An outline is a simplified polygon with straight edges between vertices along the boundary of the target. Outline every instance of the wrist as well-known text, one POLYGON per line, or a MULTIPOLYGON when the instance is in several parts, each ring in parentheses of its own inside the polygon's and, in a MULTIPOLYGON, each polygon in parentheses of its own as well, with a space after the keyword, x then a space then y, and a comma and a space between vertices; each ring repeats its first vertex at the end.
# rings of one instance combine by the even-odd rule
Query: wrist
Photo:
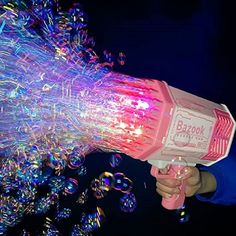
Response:
POLYGON ((200 171, 200 185, 197 191, 196 190, 196 194, 212 193, 213 192, 216 190, 217 183, 216 182, 215 176, 211 173, 206 171, 200 171))

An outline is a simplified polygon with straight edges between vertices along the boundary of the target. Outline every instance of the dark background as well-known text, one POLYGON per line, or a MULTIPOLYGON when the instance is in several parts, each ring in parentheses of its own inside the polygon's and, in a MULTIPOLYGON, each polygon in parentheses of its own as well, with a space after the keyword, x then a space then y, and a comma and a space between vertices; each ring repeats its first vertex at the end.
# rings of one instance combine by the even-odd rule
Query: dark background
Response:
MULTIPOLYGON (((120 72, 139 77, 154 78, 165 81, 170 85, 218 103, 226 104, 235 118, 236 114, 234 79, 235 75, 235 55, 236 49, 235 44, 236 40, 235 33, 235 9, 232 1, 218 0, 147 0, 143 1, 127 0, 112 1, 106 0, 80 0, 88 17, 88 26, 90 34, 95 38, 96 43, 95 48, 99 55, 105 49, 116 55, 122 50, 126 55, 127 59, 125 66, 115 65, 114 69, 120 72)), ((110 166, 108 160, 109 154, 91 154, 87 159, 88 174, 80 180, 79 185, 81 191, 87 186, 94 177, 98 177, 101 172, 108 171, 114 172, 118 171, 123 172, 134 182, 133 191, 137 197, 138 207, 133 213, 124 213, 119 208, 120 192, 110 192, 103 200, 96 200, 92 196, 82 209, 72 203, 77 197, 73 196, 64 199, 62 204, 73 209, 73 217, 62 222, 57 226, 62 235, 68 235, 73 223, 78 223, 82 210, 89 211, 98 205, 103 209, 106 215, 106 219, 101 228, 93 233, 93 235, 111 236, 146 235, 188 235, 193 234, 212 235, 213 231, 222 232, 227 235, 234 230, 236 206, 223 206, 200 202, 195 197, 186 199, 186 211, 190 216, 189 221, 181 224, 175 211, 169 211, 162 208, 160 196, 155 193, 155 179, 149 175, 150 165, 124 156, 121 165, 114 170, 110 166), (145 181, 147 188, 143 187, 145 181)), ((39 230, 45 217, 28 217, 16 227, 9 231, 9 235, 17 235, 24 228, 32 232, 39 230)), ((63 3, 65 7, 70 5, 71 0, 63 3)))

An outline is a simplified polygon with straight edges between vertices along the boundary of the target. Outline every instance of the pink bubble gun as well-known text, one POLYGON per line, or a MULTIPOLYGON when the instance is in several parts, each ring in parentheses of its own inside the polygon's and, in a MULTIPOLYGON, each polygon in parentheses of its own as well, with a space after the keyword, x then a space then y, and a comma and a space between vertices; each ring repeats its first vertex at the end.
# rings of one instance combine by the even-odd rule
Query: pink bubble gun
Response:
MULTIPOLYGON (((152 164, 151 173, 155 178, 178 178, 184 177, 184 168, 186 165, 193 166, 200 164, 208 166, 224 158, 228 155, 235 129, 235 122, 227 107, 221 104, 217 104, 202 98, 169 86, 163 81, 143 79, 143 80, 134 81, 132 86, 137 88, 137 93, 132 95, 138 97, 139 90, 142 98, 132 102, 134 106, 144 113, 134 123, 139 124, 140 130, 136 128, 136 140, 132 137, 127 137, 127 142, 120 146, 120 150, 134 158, 144 161, 147 161, 152 164), (167 174, 161 174, 159 170, 169 166, 169 170, 167 174), (143 101, 148 97, 149 104, 143 101)), ((162 198, 162 205, 167 209, 176 209, 183 206, 185 198, 185 180, 182 178, 181 194, 175 195, 168 199, 162 198)), ((132 121, 128 115, 124 115, 122 122, 124 128, 128 126, 132 121)), ((134 114, 131 118, 135 118, 134 114)))

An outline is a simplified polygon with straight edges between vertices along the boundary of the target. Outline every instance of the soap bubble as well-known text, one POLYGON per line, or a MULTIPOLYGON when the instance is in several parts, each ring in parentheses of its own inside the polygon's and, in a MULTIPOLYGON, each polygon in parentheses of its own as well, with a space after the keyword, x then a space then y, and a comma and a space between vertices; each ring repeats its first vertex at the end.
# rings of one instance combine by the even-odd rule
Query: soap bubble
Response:
POLYGON ((65 183, 64 193, 67 194, 74 194, 78 189, 78 182, 77 180, 73 178, 70 178, 66 180, 65 183))
POLYGON ((99 189, 103 190, 108 191, 112 189, 114 184, 114 178, 112 173, 108 172, 103 172, 99 177, 99 189))
POLYGON ((112 154, 109 159, 109 164, 110 162, 111 167, 115 168, 115 167, 119 166, 122 160, 122 156, 120 154, 116 153, 117 154, 112 154))
POLYGON ((127 193, 129 194, 124 194, 123 197, 120 198, 120 209, 124 212, 130 213, 134 211, 136 209, 137 205, 137 201, 135 195, 132 193, 127 193))

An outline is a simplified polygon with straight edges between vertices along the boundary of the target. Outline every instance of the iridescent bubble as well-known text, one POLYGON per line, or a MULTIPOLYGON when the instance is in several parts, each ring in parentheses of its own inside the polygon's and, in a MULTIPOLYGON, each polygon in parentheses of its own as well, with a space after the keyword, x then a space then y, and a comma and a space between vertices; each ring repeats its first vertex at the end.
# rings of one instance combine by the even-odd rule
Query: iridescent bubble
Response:
POLYGON ((132 193, 127 193, 129 194, 125 194, 120 200, 120 209, 124 212, 130 213, 134 211, 136 209, 137 205, 137 203, 135 195, 132 193))
POLYGON ((185 205, 182 206, 182 207, 176 210, 176 213, 177 219, 179 222, 180 223, 184 223, 188 222, 190 218, 190 214, 189 214, 188 210, 187 210, 185 205))
POLYGON ((175 174, 176 178, 182 179, 183 178, 188 174, 188 168, 186 168, 188 165, 187 161, 184 158, 180 156, 176 157, 171 160, 171 164, 169 166, 169 170, 173 171, 175 174))
POLYGON ((109 63, 113 63, 114 60, 113 57, 112 53, 106 50, 103 51, 103 55, 104 61, 105 61, 109 63))
POLYGON ((59 221, 63 219, 66 219, 70 217, 72 212, 70 208, 64 208, 58 212, 57 213, 55 219, 57 221, 59 221))
POLYGON ((112 173, 108 172, 103 172, 99 177, 99 189, 103 190, 108 191, 112 189, 114 184, 114 178, 112 173))
POLYGON ((122 160, 122 156, 120 154, 116 153, 117 154, 112 154, 109 160, 109 162, 111 166, 111 167, 115 168, 115 167, 119 166, 122 160))
POLYGON ((28 187, 23 187, 18 190, 16 194, 16 198, 17 198, 19 202, 24 203, 30 202, 31 201, 35 199, 37 191, 35 187, 31 186, 26 186, 28 187))
POLYGON ((84 12, 83 12, 79 3, 74 3, 72 8, 70 10, 69 8, 70 21, 70 25, 71 25, 73 29, 78 30, 83 28, 86 27, 87 23, 87 17, 84 12))
POLYGON ((6 233, 8 228, 7 225, 1 222, 0 223, 0 235, 5 235, 5 233, 6 233))
MULTIPOLYGON (((1 223, 5 224, 4 225, 12 227, 19 223, 22 219, 24 211, 23 205, 13 197, 9 196, 0 195, 0 201, 1 217, 1 223)), ((3 228, 4 230, 4 227, 3 228)))
POLYGON ((46 236, 59 236, 60 234, 59 230, 57 229, 55 225, 53 225, 52 220, 49 218, 47 216, 44 224, 44 227, 43 232, 39 235, 46 236))
POLYGON ((126 61, 126 57, 124 53, 123 52, 119 52, 117 60, 119 64, 123 66, 124 65, 126 61))
POLYGON ((104 50, 103 53, 103 57, 104 63, 102 63, 103 70, 107 71, 107 72, 111 71, 114 65, 114 59, 112 53, 111 53, 106 50, 104 50))
POLYGON ((85 190, 85 191, 81 193, 76 201, 76 203, 81 204, 79 205, 83 205, 88 199, 88 189, 85 190))
POLYGON ((122 179, 122 185, 120 191, 124 193, 128 193, 132 190, 133 186, 133 183, 129 178, 125 177, 122 179))
POLYGON ((97 207, 96 211, 92 213, 88 214, 83 214, 80 221, 81 225, 81 227, 83 231, 88 233, 93 231, 101 227, 101 223, 104 221, 105 217, 105 215, 103 211, 100 207, 97 207))
POLYGON ((95 197, 98 199, 100 199, 106 196, 107 195, 107 191, 100 189, 100 181, 98 179, 94 179, 93 181, 92 179, 90 186, 93 191, 94 198, 95 197))
POLYGON ((79 224, 75 224, 77 225, 73 225, 71 232, 71 234, 69 235, 74 236, 89 236, 90 234, 91 233, 84 232, 79 224))
POLYGON ((77 171, 77 173, 79 176, 83 176, 87 174, 87 168, 83 165, 79 167, 77 171))
POLYGON ((51 206, 55 204, 58 200, 59 199, 59 195, 55 193, 49 193, 44 197, 42 197, 38 199, 37 200, 35 204, 35 206, 34 210, 35 214, 44 214, 49 210, 51 206))
POLYGON ((116 190, 121 191, 123 187, 123 180, 125 177, 125 175, 123 173, 119 172, 118 172, 114 174, 114 184, 113 188, 116 190))
MULTIPOLYGON (((51 167, 53 169, 55 169, 58 174, 65 169, 65 168, 67 164, 67 159, 65 154, 63 150, 59 147, 58 148, 54 148, 51 150, 50 151, 47 156, 47 165, 51 167)), ((50 138, 57 139, 54 136, 50 138)), ((56 143, 56 140, 55 141, 56 143)))
POLYGON ((68 158, 68 167, 72 169, 76 169, 80 167, 84 163, 85 159, 86 158, 78 153, 74 152, 70 154, 68 158))
POLYGON ((93 196, 98 199, 104 198, 107 194, 107 191, 103 190, 102 190, 98 188, 99 189, 95 189, 97 190, 93 192, 93 196))
POLYGON ((76 179, 70 178, 66 180, 65 184, 64 193, 70 194, 74 194, 78 189, 78 181, 76 179))
POLYGON ((99 189, 100 185, 100 183, 99 179, 96 179, 96 178, 92 180, 90 184, 90 188, 94 191, 97 191, 95 190, 99 189))
POLYGON ((65 185, 65 176, 54 176, 56 177, 51 177, 49 180, 48 185, 51 189, 52 192, 58 193, 62 191, 63 189, 64 191, 65 185))
MULTIPOLYGON (((20 235, 21 236, 30 236, 30 233, 25 230, 24 228, 22 232, 20 235)), ((1 232, 0 234, 1 236, 1 232)))

